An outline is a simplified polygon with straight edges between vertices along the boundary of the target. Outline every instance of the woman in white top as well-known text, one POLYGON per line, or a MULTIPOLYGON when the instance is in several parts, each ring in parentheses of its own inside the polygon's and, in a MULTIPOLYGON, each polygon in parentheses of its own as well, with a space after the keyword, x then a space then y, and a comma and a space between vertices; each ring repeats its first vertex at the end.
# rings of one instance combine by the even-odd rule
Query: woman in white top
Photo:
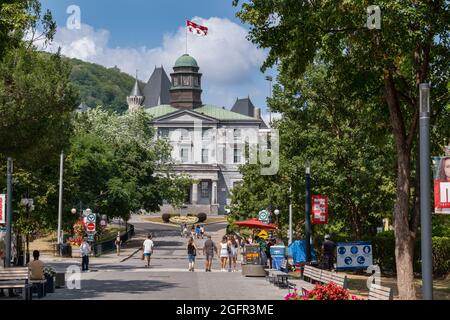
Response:
POLYGON ((220 251, 221 267, 221 271, 226 271, 226 266, 227 260, 229 256, 229 248, 227 238, 225 235, 222 239, 222 241, 220 244, 220 251))

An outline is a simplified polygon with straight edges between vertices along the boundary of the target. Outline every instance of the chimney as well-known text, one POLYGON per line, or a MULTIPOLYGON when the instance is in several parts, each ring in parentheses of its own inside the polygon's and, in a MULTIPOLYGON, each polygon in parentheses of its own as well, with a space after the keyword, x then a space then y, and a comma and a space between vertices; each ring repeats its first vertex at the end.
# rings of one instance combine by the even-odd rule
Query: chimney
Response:
POLYGON ((254 118, 260 120, 261 118, 261 110, 260 108, 256 108, 255 106, 254 111, 254 118))

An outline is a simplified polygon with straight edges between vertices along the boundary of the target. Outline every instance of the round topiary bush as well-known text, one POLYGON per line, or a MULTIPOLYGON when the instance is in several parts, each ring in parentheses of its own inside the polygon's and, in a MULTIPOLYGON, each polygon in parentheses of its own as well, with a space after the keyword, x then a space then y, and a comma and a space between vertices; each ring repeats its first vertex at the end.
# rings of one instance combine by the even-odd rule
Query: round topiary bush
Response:
POLYGON ((162 214, 162 219, 165 223, 169 223, 169 220, 171 216, 169 213, 166 213, 162 214))
POLYGON ((207 214, 205 213, 199 213, 197 216, 199 220, 200 223, 206 221, 207 217, 207 214))

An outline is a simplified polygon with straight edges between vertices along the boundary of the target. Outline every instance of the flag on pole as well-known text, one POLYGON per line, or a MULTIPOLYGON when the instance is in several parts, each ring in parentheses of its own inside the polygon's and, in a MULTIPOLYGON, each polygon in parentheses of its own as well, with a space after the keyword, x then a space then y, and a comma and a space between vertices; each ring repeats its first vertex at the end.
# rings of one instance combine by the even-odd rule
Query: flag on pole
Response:
POLYGON ((199 25, 188 20, 186 22, 187 30, 190 32, 195 34, 199 36, 206 36, 208 32, 208 28, 204 26, 199 25))

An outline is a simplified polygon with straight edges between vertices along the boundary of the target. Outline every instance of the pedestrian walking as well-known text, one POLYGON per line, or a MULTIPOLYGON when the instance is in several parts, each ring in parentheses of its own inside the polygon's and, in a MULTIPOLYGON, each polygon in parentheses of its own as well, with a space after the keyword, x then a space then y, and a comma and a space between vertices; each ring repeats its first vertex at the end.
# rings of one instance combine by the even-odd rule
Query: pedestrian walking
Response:
POLYGON ((154 243, 152 240, 152 236, 153 235, 149 234, 143 244, 143 257, 147 262, 147 264, 145 266, 149 268, 150 266, 151 255, 153 254, 154 247, 154 243))
POLYGON ((199 239, 200 237, 200 226, 198 225, 196 225, 195 230, 196 238, 199 239))
POLYGON ((194 238, 195 238, 196 234, 195 227, 196 226, 192 225, 191 230, 191 237, 194 238))
POLYGON ((191 237, 188 242, 187 249, 189 264, 189 271, 190 271, 194 272, 195 261, 197 253, 197 247, 196 247, 194 239, 191 237))
POLYGON ((334 242, 330 240, 330 235, 325 235, 324 240, 325 238, 325 240, 322 246, 323 252, 323 257, 324 259, 323 264, 323 268, 330 271, 332 270, 334 263, 334 251, 336 246, 334 242))
POLYGON ((233 235, 230 235, 228 242, 229 250, 229 258, 228 256, 229 262, 229 271, 232 272, 230 271, 236 272, 237 270, 237 262, 238 246, 239 248, 238 243, 233 235), (232 267, 233 265, 233 269, 232 267))
POLYGON ((218 251, 217 247, 210 237, 212 236, 208 234, 207 239, 204 243, 203 252, 206 258, 205 265, 205 271, 207 272, 211 272, 212 263, 214 255, 214 251, 218 255, 218 251))
POLYGON ((200 227, 200 231, 201 239, 204 239, 205 229, 204 225, 202 224, 200 227))
POLYGON ((225 235, 222 239, 222 241, 220 244, 220 252, 221 266, 221 270, 222 272, 226 271, 226 267, 227 261, 229 257, 231 250, 228 244, 228 240, 226 236, 225 235))
POLYGON ((87 237, 84 237, 80 247, 80 255, 82 259, 82 271, 90 272, 89 271, 89 256, 91 252, 91 248, 88 242, 87 241, 87 237))
POLYGON ((120 252, 122 241, 120 236, 120 232, 118 232, 116 237, 115 244, 116 248, 117 256, 120 256, 120 252))

